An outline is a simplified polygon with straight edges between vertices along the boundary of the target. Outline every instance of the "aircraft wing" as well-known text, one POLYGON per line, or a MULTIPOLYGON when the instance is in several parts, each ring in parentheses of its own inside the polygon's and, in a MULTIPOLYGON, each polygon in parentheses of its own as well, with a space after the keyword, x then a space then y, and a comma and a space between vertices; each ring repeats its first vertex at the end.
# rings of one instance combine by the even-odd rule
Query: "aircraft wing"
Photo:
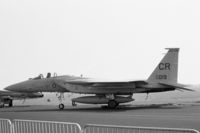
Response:
POLYGON ((143 80, 129 81, 95 81, 97 80, 93 81, 89 81, 77 80, 67 81, 68 80, 61 82, 57 82, 57 84, 63 87, 65 87, 66 84, 76 85, 85 87, 98 88, 107 88, 105 89, 113 88, 111 89, 115 88, 117 89, 124 88, 129 88, 135 86, 137 86, 137 84, 147 84, 147 82, 143 80))
POLYGON ((96 81, 66 81, 65 83, 76 85, 90 86, 93 87, 100 87, 115 86, 124 86, 132 84, 142 83, 147 84, 147 82, 145 81, 139 80, 137 81, 98 81, 100 82, 96 81))
POLYGON ((159 83, 159 84, 170 87, 173 87, 179 90, 191 91, 195 91, 193 90, 188 88, 184 85, 176 83, 175 84, 169 83, 159 83))

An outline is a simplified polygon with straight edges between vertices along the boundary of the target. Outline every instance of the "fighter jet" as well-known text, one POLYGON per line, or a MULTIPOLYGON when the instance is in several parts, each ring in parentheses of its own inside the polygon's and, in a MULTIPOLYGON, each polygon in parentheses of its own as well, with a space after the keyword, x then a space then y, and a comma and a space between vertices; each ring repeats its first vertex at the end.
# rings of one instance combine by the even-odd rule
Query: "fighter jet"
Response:
MULTIPOLYGON (((157 66, 150 76, 145 80, 121 81, 109 81, 95 80, 90 78, 71 76, 67 75, 63 76, 55 76, 51 77, 49 73, 45 79, 40 75, 39 77, 22 82, 9 86, 5 88, 6 90, 20 92, 58 92, 63 93, 67 92, 85 94, 91 94, 93 95, 75 98, 72 99, 72 105, 77 105, 74 103, 97 104, 107 104, 109 108, 116 108, 119 104, 124 103, 130 102, 134 100, 132 97, 134 93, 152 93, 169 91, 173 91, 177 89, 182 90, 193 91, 184 85, 177 83, 178 71, 178 58, 179 48, 167 48, 168 51, 161 61, 157 66)), ((59 109, 64 109, 64 104, 61 102, 59 105, 59 109)))
POLYGON ((0 103, 1 107, 4 107, 6 103, 7 104, 8 104, 9 107, 13 106, 13 100, 16 99, 25 99, 29 98, 27 99, 34 98, 42 98, 43 96, 43 94, 39 93, 35 92, 37 93, 24 93, 26 92, 22 93, 20 92, 4 91, 0 91, 0 103))

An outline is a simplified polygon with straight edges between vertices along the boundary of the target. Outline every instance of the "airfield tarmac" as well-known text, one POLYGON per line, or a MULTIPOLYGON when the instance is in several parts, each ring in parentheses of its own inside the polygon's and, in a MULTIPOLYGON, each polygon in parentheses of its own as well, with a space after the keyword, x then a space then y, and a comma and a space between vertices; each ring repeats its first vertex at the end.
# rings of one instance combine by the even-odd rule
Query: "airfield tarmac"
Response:
POLYGON ((15 119, 41 120, 46 121, 53 121, 72 122, 79 123, 82 127, 87 124, 101 124, 114 125, 137 126, 157 127, 178 128, 191 128, 200 131, 200 103, 194 103, 192 104, 157 104, 137 105, 125 106, 123 105, 114 110, 104 108, 100 108, 100 106, 86 105, 82 105, 75 107, 70 106, 66 106, 64 110, 58 110, 56 106, 43 105, 21 106, 16 106, 9 108, 0 108, 0 118, 4 118, 12 120, 15 119))

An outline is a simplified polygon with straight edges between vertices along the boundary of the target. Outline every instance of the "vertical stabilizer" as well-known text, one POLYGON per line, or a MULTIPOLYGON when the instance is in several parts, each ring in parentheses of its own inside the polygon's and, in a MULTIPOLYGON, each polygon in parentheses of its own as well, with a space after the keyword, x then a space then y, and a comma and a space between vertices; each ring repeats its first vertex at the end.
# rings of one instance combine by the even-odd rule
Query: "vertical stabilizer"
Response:
POLYGON ((177 83, 178 71, 178 58, 179 48, 166 48, 168 51, 166 55, 165 55, 161 61, 157 66, 153 72, 150 76, 147 81, 149 82, 162 83, 177 83))

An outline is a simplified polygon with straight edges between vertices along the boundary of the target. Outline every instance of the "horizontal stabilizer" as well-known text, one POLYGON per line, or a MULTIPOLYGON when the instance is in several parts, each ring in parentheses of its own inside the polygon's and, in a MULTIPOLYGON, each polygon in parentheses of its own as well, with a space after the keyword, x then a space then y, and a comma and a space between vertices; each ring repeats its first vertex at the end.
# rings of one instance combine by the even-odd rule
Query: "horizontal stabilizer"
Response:
POLYGON ((184 86, 186 85, 178 84, 173 84, 163 83, 159 83, 159 84, 170 87, 173 87, 180 90, 191 91, 195 91, 186 87, 184 86))

